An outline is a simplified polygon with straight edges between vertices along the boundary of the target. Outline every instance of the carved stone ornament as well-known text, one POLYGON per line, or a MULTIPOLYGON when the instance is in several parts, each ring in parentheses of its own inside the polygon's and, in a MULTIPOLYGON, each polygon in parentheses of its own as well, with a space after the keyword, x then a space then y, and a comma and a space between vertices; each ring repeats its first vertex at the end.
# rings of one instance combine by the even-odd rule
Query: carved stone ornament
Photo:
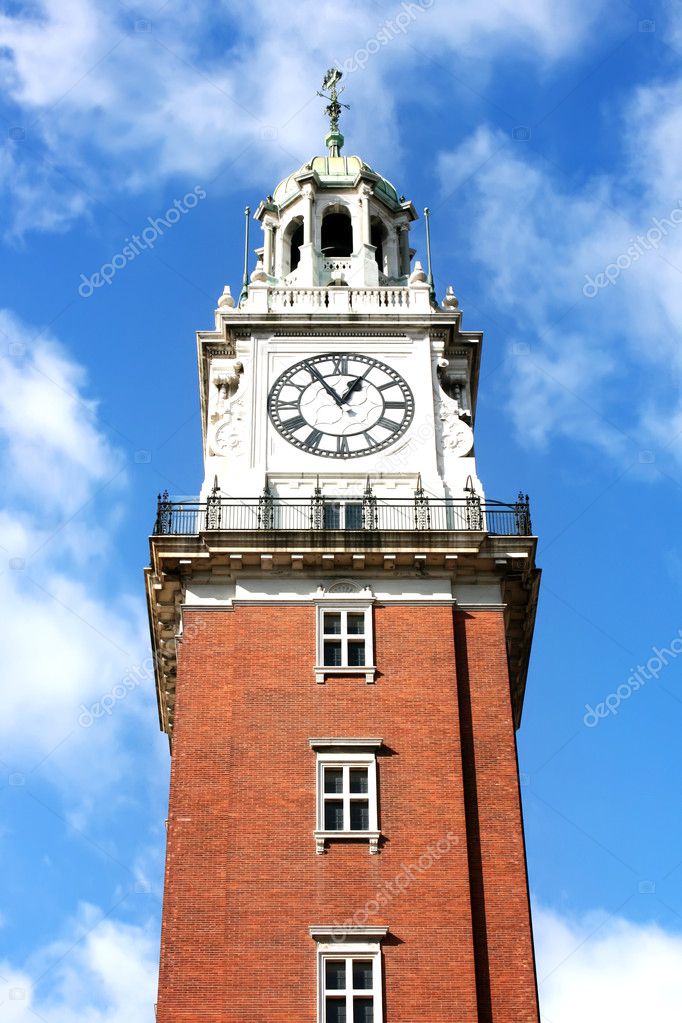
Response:
POLYGON ((215 454, 238 454, 244 439, 244 411, 243 398, 231 403, 230 407, 220 418, 219 424, 215 429, 212 446, 215 454))
POLYGON ((444 453, 449 453, 457 457, 462 457, 470 453, 473 447, 474 437, 472 428, 461 418, 462 412, 457 402, 448 399, 439 401, 437 409, 437 414, 442 424, 441 431, 442 444, 444 453))
POLYGON ((324 595, 349 594, 364 595, 371 596, 371 589, 368 585, 363 586, 354 580, 344 579, 340 579, 321 589, 324 595))
POLYGON ((240 381, 240 377, 244 368, 242 362, 237 360, 233 360, 226 363, 217 371, 213 377, 213 383, 217 388, 219 393, 218 400, 216 404, 216 412, 220 415, 225 402, 232 398, 238 389, 240 381))

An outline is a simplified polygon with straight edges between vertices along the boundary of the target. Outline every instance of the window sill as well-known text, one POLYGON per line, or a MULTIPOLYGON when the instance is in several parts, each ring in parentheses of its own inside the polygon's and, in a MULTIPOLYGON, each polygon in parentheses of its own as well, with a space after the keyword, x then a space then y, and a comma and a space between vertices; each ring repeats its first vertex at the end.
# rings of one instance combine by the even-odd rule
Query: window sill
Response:
POLYGON ((369 851, 370 855, 379 854, 378 843, 381 836, 381 831, 358 830, 348 831, 333 830, 331 831, 325 830, 317 830, 313 832, 316 844, 316 853, 320 855, 325 853, 325 842, 334 839, 343 839, 366 840, 369 844, 369 851))
POLYGON ((334 666, 316 665, 314 669, 316 683, 323 684, 328 676, 342 676, 355 675, 359 676, 364 675, 366 684, 371 684, 375 683, 376 669, 375 665, 359 666, 334 666))

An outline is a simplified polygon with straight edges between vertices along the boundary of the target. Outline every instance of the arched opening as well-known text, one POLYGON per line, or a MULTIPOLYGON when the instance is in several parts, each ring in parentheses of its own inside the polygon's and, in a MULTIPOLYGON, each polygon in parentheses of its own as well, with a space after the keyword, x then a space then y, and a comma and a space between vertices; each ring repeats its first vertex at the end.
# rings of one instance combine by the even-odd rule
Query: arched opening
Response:
POLYGON ((351 218, 349 211, 342 207, 333 207, 323 216, 321 231, 321 247, 324 258, 341 258, 351 256, 353 251, 353 234, 351 218))
POLYGON ((303 221, 301 218, 300 222, 295 222, 294 224, 290 242, 290 272, 296 269, 300 261, 300 247, 303 243, 304 235, 304 228, 303 221))
POLYGON ((371 245, 375 247, 375 259, 381 272, 385 274, 385 262, 384 245, 387 238, 387 229, 381 220, 377 218, 372 218, 370 239, 371 245))

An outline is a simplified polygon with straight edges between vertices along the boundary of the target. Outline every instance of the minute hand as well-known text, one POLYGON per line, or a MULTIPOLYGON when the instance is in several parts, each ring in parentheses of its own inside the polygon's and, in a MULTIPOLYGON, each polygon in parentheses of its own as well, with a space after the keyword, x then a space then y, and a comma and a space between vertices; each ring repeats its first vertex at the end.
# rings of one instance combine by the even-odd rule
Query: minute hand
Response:
POLYGON ((339 396, 316 369, 312 364, 306 364, 306 366, 311 375, 318 380, 329 394, 340 407, 342 400, 339 396))
POLYGON ((341 397, 341 402, 345 402, 370 371, 372 367, 369 367, 362 376, 358 377, 349 385, 344 393, 341 397))

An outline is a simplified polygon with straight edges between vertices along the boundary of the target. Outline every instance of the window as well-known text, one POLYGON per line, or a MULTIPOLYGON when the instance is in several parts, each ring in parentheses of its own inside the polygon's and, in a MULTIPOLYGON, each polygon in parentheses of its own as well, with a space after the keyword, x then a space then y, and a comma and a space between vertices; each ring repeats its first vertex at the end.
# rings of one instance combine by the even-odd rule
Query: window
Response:
POLYGON ((324 958, 324 977, 325 1023, 345 1023, 349 1019, 355 1023, 373 1023, 374 1017, 373 979, 374 959, 345 957, 341 959, 324 958))
POLYGON ((381 941, 386 935, 388 927, 360 927, 354 928, 310 927, 311 936, 318 941, 318 1023, 381 1023, 383 1018, 381 941))
POLYGON ((317 754, 317 825, 314 833, 317 854, 324 854, 326 841, 338 838, 368 839, 370 853, 377 853, 380 834, 378 828, 376 753, 383 740, 375 738, 350 739, 346 738, 316 738, 308 741, 317 754))
POLYGON ((363 528, 363 505, 361 501, 354 502, 328 501, 324 501, 323 521, 323 528, 332 529, 359 530, 363 528))
POLYGON ((375 681, 375 669, 373 663, 373 647, 371 607, 354 601, 350 606, 329 605, 325 604, 318 606, 318 658, 315 670, 317 682, 324 682, 326 675, 337 674, 364 674, 368 684, 375 681))
POLYGON ((366 662, 365 629, 365 613, 361 611, 323 611, 323 630, 324 644, 323 653, 325 666, 364 666, 366 662))

